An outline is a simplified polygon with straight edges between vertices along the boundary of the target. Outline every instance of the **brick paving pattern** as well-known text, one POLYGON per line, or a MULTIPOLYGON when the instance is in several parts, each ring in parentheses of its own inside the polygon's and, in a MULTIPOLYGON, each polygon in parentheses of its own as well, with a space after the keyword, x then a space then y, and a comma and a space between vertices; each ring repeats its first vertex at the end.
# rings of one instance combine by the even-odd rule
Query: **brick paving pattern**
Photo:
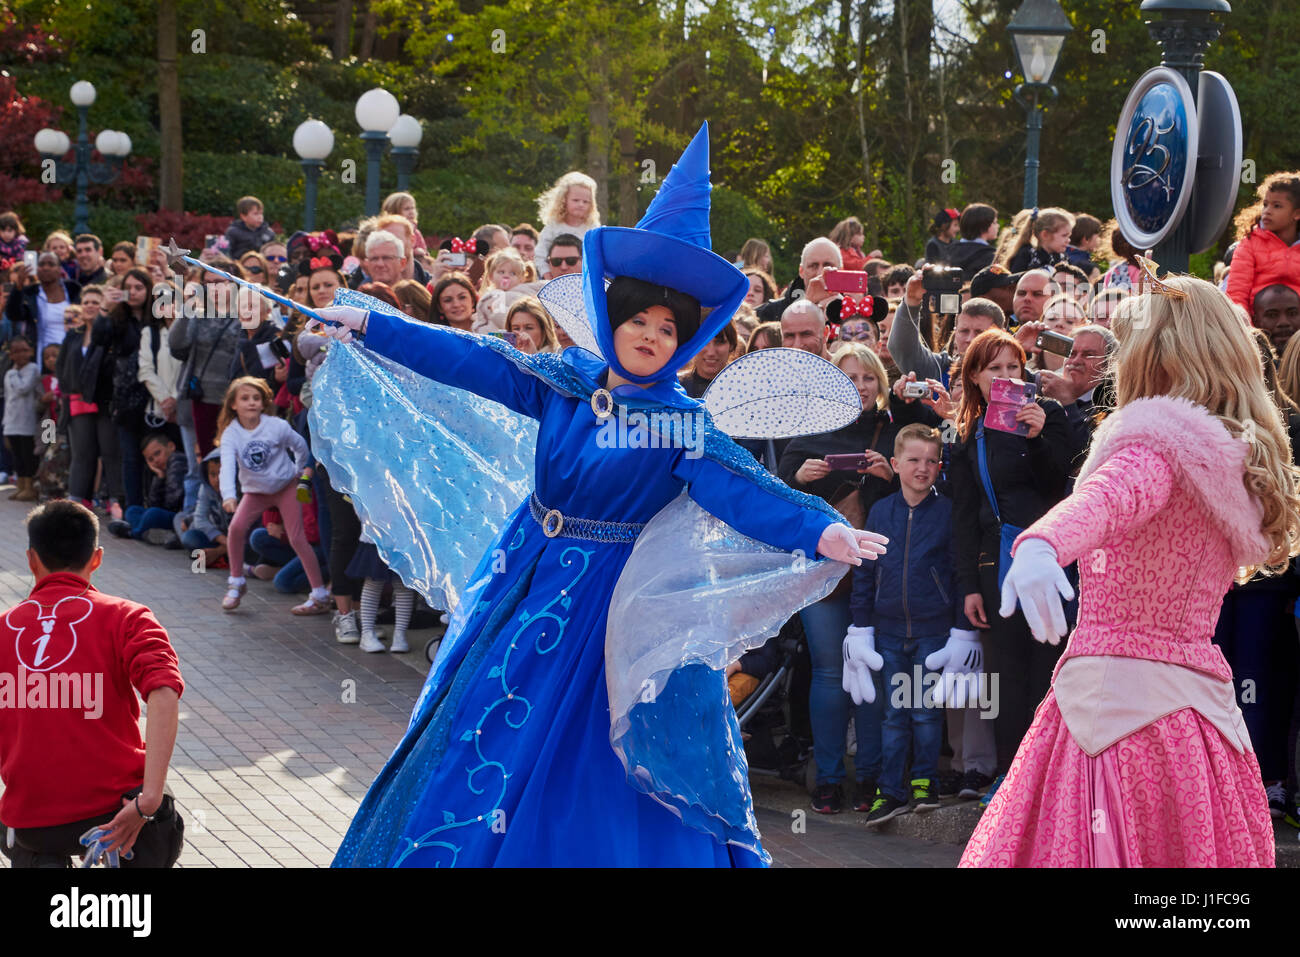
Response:
MULTIPOLYGON (((323 867, 329 864, 363 795, 403 732, 425 671, 422 639, 432 632, 413 632, 409 655, 367 654, 333 640, 328 616, 297 618, 288 609, 299 600, 275 592, 270 583, 252 579, 239 611, 225 614, 220 607, 226 571, 193 574, 183 553, 104 536, 105 560, 93 580, 98 589, 148 604, 171 636, 187 686, 181 702, 179 737, 167 781, 186 819, 186 844, 179 867, 323 867)), ((777 866, 953 866, 961 847, 867 832, 848 813, 831 822, 808 811, 795 826, 791 796, 755 781, 758 816, 766 844, 777 866)), ((32 583, 25 559, 24 506, 0 498, 0 609, 26 598, 32 583)))

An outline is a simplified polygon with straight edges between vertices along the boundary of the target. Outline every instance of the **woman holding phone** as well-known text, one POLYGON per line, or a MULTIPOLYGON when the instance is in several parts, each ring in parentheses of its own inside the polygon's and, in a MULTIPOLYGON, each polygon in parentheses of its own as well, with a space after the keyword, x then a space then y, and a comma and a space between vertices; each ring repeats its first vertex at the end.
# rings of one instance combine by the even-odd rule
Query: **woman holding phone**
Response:
MULTIPOLYGON (((949 477, 954 497, 954 530, 958 583, 965 597, 965 615, 977 628, 984 629, 985 674, 998 682, 999 710, 994 722, 999 771, 1005 771, 1033 717, 1034 709, 1047 691, 1060 649, 1035 642, 1022 613, 1004 619, 996 614, 1001 578, 1010 564, 1001 544, 1006 533, 1031 525, 1064 496, 1070 461, 1070 442, 1066 413, 1057 401, 1040 396, 1021 406, 1013 418, 1021 435, 986 426, 985 418, 995 379, 1024 379, 1025 351, 1013 336, 996 327, 977 335, 964 354, 961 371, 961 400, 955 421, 959 439, 951 454, 949 477)), ((990 799, 1000 782, 998 777, 984 798, 990 799)))
MULTIPOLYGON (((892 414, 887 375, 879 357, 863 343, 854 342, 844 345, 832 360, 856 385, 864 409, 856 422, 835 431, 792 439, 779 459, 778 476, 793 488, 820 497, 844 514, 849 523, 861 528, 873 504, 899 486, 890 464, 897 432, 915 414, 894 403, 897 416, 892 414)), ((812 661, 810 707, 816 779, 810 806, 819 813, 834 814, 842 810, 846 729, 852 708, 857 732, 855 811, 868 812, 875 797, 882 759, 881 736, 883 697, 879 692, 874 702, 855 706, 843 688, 843 639, 852 622, 849 606, 850 581, 847 576, 834 592, 800 611, 812 661)))

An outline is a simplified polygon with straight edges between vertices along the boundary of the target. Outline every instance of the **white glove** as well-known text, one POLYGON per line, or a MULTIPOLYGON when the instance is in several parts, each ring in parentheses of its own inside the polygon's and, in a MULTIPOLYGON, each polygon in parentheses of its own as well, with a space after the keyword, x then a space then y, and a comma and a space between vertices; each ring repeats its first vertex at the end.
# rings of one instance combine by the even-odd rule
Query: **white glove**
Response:
POLYGON ((826 527, 819 540, 817 548, 817 553, 831 559, 852 565, 861 565, 863 558, 875 559, 886 552, 885 546, 888 542, 887 538, 876 533, 855 529, 846 524, 836 523, 826 527))
POLYGON ((1015 612, 1018 602, 1035 639, 1055 645, 1068 632, 1062 599, 1068 601, 1074 598, 1074 591, 1058 563, 1056 550, 1045 540, 1038 538, 1026 538, 1019 544, 1003 585, 1000 613, 1003 617, 1009 617, 1015 612))
POLYGON ((844 659, 842 683, 843 690, 850 694, 855 704, 873 703, 875 699, 875 689, 871 671, 879 671, 883 666, 883 658, 874 648, 874 626, 864 628, 849 626, 842 646, 844 659))
POLYGON ((925 666, 928 671, 942 671, 939 689, 936 695, 937 701, 946 707, 963 708, 977 704, 979 680, 982 673, 982 645, 977 631, 952 628, 945 647, 926 657, 925 666))
POLYGON ((323 325, 319 328, 324 334, 343 341, 352 341, 354 334, 359 333, 368 317, 369 311, 353 306, 339 305, 341 306, 328 306, 315 310, 319 316, 338 325, 323 325))

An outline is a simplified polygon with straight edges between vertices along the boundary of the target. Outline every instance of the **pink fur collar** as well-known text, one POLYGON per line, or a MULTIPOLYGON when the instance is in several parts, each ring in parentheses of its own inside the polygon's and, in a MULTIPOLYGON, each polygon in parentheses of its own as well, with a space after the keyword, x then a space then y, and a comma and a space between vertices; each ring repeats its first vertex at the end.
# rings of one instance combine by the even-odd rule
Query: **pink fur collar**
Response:
POLYGON ((1153 450, 1173 467, 1182 485, 1198 498, 1210 516, 1232 545, 1234 561, 1243 566, 1260 562, 1271 552, 1270 540, 1261 532, 1262 505, 1246 491, 1242 476, 1247 447, 1243 441, 1233 438, 1221 421, 1203 407, 1183 398, 1160 396, 1135 400, 1108 417, 1095 432, 1088 457, 1078 474, 1080 482, 1109 457, 1127 445, 1140 444, 1153 450))

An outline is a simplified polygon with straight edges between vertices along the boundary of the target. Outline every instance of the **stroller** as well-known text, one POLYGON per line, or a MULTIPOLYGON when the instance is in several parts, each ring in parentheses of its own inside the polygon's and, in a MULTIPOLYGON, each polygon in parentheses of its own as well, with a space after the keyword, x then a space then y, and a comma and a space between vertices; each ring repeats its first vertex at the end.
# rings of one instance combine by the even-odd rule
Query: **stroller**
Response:
POLYGON ((763 676, 753 690, 736 705, 736 716, 745 740, 745 750, 751 775, 776 777, 798 783, 806 783, 809 774, 816 774, 812 758, 812 744, 807 711, 808 655, 801 619, 795 614, 765 646, 748 653, 742 659, 749 673, 762 672, 763 676))

